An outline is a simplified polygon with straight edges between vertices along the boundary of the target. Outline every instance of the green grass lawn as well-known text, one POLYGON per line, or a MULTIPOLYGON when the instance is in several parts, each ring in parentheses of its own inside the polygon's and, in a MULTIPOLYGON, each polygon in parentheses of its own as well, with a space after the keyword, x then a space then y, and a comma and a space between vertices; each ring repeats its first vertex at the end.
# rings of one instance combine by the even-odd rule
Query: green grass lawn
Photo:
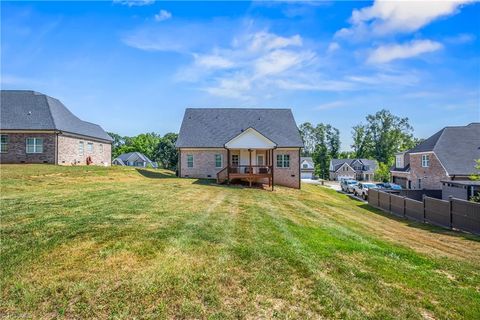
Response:
POLYGON ((1 276, 0 318, 204 318, 217 319, 240 318, 278 318, 469 319, 480 319, 480 238, 444 230, 391 217, 327 188, 306 184, 301 191, 278 187, 274 192, 247 188, 219 186, 207 181, 175 178, 169 171, 140 171, 130 168, 62 167, 43 165, 2 165, 1 170, 1 276))

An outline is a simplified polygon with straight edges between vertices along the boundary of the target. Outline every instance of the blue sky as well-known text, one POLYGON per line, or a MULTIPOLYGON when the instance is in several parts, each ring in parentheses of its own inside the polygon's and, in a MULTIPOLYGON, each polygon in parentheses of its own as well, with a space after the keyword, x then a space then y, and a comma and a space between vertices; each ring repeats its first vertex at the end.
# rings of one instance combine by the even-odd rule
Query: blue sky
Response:
POLYGON ((104 129, 126 135, 133 135, 144 132, 178 132, 185 107, 292 107, 297 122, 328 123, 340 129, 343 150, 350 150, 352 126, 363 121, 366 115, 385 108, 400 116, 408 116, 418 137, 427 137, 446 125, 461 125, 480 120, 480 4, 468 1, 414 2, 351 2, 304 1, 246 2, 172 2, 145 0, 141 1, 63 2, 1 2, 1 89, 32 89, 59 98, 80 118, 100 124, 104 129))

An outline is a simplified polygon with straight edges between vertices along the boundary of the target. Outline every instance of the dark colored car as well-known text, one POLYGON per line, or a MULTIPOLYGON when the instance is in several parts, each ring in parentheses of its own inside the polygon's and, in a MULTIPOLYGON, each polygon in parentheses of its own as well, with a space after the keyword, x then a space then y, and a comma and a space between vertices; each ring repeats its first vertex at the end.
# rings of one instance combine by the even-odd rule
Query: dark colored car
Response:
POLYGON ((392 183, 390 183, 386 182, 388 183, 378 183, 377 186, 380 189, 395 191, 401 191, 402 189, 403 188, 399 185, 392 183))

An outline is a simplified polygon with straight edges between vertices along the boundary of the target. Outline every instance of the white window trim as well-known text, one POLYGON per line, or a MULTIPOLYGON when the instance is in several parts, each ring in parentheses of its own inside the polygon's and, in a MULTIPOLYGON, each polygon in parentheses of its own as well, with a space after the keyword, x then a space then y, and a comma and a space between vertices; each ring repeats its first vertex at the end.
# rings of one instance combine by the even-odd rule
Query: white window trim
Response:
POLYGON ((276 157, 276 168, 283 169, 289 169, 290 167, 290 160, 291 162, 290 155, 288 154, 277 154, 276 157), (288 156, 289 158, 288 162, 288 166, 285 166, 285 156, 288 156), (281 158, 281 162, 282 166, 278 166, 278 159, 279 155, 281 158))
POLYGON ((94 143, 92 142, 87 142, 87 153, 93 154, 94 152, 94 143), (91 146, 91 151, 89 147, 89 146, 91 146))
POLYGON ((187 159, 187 168, 193 168, 194 166, 194 155, 192 154, 187 154, 186 161, 187 159), (189 157, 191 157, 192 161, 191 160, 192 166, 189 166, 189 157))
POLYGON ((215 164, 215 168, 222 168, 223 166, 223 155, 221 154, 215 154, 214 156, 215 164), (220 166, 217 166, 217 156, 220 156, 220 166))
POLYGON ((27 139, 26 137, 25 144, 26 142, 25 150, 27 154, 39 154, 44 152, 43 148, 44 138, 34 137, 28 137, 27 139), (28 141, 29 139, 33 139, 33 152, 29 152, 28 149, 28 145, 29 147, 28 141), (41 145, 42 150, 41 152, 37 151, 37 148, 41 145), (42 142, 41 144, 37 144, 37 140, 40 140, 41 138, 42 142))
POLYGON ((1 134, 0 136, 5 136, 6 138, 6 142, 0 142, 1 146, 0 147, 0 153, 8 153, 9 136, 8 134, 1 134), (1 150, 4 149, 1 147, 5 146, 5 150, 1 150))
POLYGON ((424 155, 422 155, 421 158, 421 164, 423 168, 428 168, 430 165, 430 158, 428 154, 424 155))
POLYGON ((232 167, 234 165, 233 161, 234 163, 233 158, 236 157, 237 157, 237 161, 236 162, 238 163, 234 164, 237 166, 240 165, 240 156, 237 154, 232 154, 231 157, 231 163, 232 167))
POLYGON ((79 155, 84 155, 85 153, 85 146, 84 141, 79 141, 78 149, 79 153, 79 155))

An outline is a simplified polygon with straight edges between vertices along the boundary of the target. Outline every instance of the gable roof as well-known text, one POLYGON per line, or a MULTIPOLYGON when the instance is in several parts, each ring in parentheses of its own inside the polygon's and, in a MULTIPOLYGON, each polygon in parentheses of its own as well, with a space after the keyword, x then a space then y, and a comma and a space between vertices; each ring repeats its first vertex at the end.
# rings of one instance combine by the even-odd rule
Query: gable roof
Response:
POLYGON ((72 113, 58 100, 49 96, 34 91, 24 90, 0 90, 0 96, 1 100, 0 107, 0 129, 5 130, 57 130, 85 136, 108 141, 114 141, 99 125, 81 120, 72 113))
POLYGON ((215 108, 187 108, 183 120, 176 145, 177 148, 195 147, 199 148, 224 147, 225 144, 245 130, 251 127, 270 140, 277 144, 277 147, 303 147, 303 143, 292 113, 290 109, 215 108))
POLYGON ((465 126, 458 126, 446 127, 441 130, 422 142, 412 149, 407 152, 409 153, 434 152, 446 170, 449 175, 471 175, 475 170, 475 159, 480 159, 480 123, 472 123, 465 126))
POLYGON ((314 166, 314 163, 312 157, 301 157, 300 162, 301 163, 303 163, 305 160, 309 165, 314 166))
POLYGON ((363 165, 367 166, 370 168, 367 170, 359 170, 368 173, 372 173, 376 170, 377 164, 378 163, 374 160, 366 159, 331 159, 331 164, 333 168, 333 171, 336 172, 343 164, 347 163, 353 169, 354 162, 358 162, 362 164, 363 165))
POLYGON ((118 156, 117 158, 122 160, 123 162, 137 160, 135 159, 139 159, 145 162, 152 162, 150 159, 143 154, 139 152, 131 152, 127 153, 124 153, 118 156))
POLYGON ((155 168, 159 167, 158 166, 157 162, 152 161, 146 156, 142 153, 138 152, 131 152, 127 153, 124 153, 120 155, 112 161, 117 161, 121 164, 123 165, 127 165, 129 161, 134 162, 135 162, 139 159, 143 162, 145 162, 155 168))

